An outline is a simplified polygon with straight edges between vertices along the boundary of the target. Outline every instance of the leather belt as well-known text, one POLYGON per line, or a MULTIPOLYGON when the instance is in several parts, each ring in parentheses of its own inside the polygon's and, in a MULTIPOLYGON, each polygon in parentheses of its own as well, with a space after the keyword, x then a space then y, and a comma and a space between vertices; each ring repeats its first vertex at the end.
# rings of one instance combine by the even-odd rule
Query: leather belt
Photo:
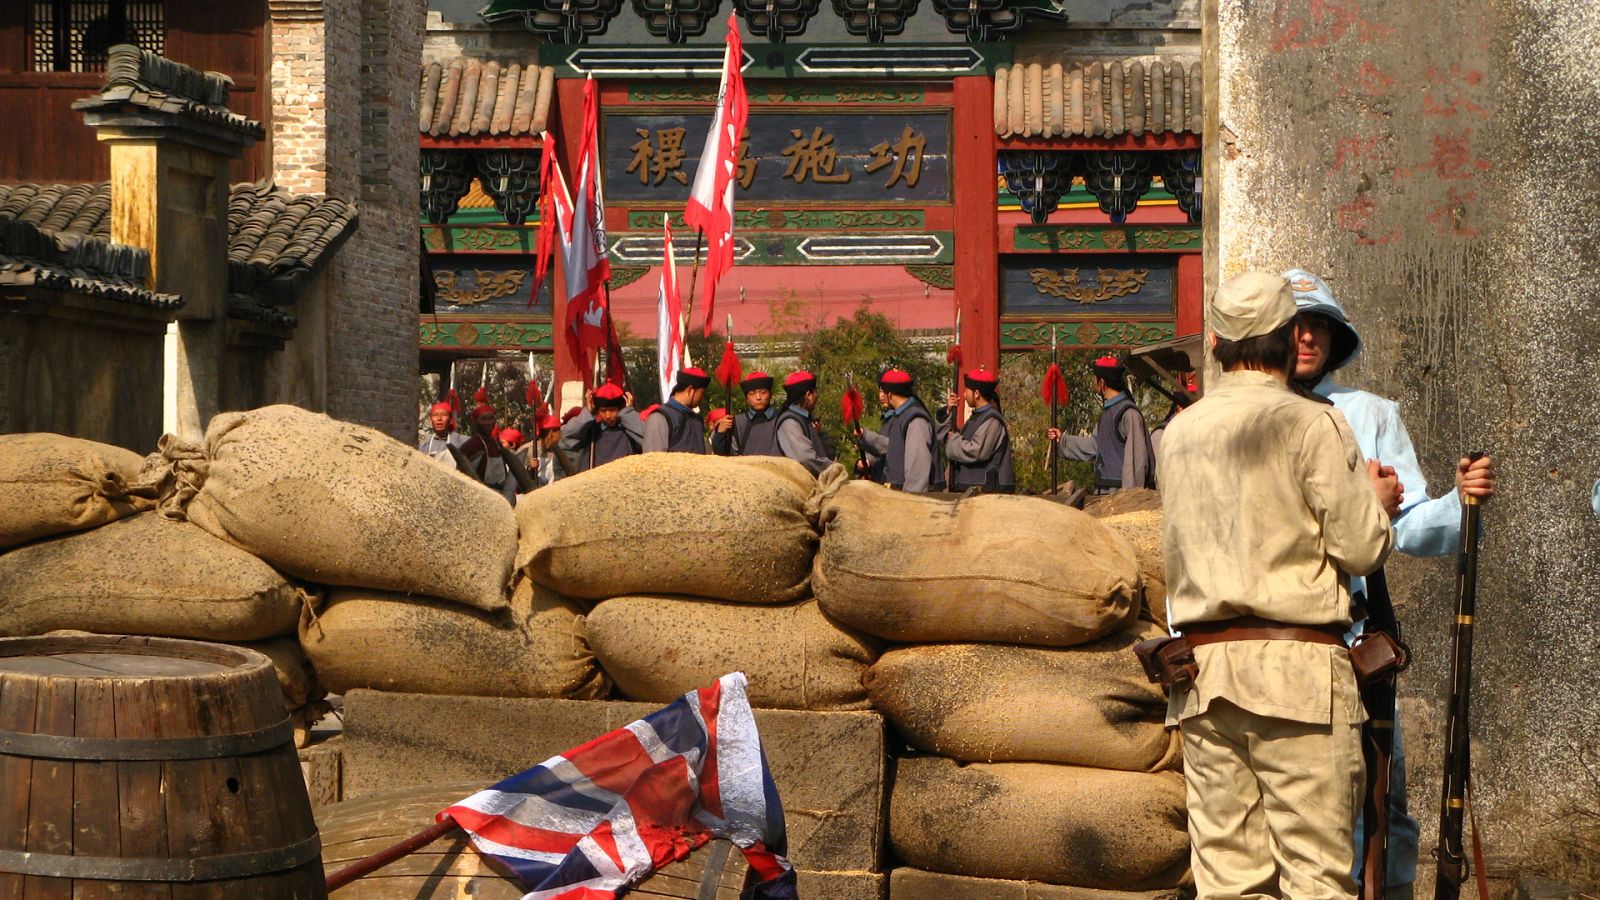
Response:
POLYGON ((1221 621, 1192 623, 1181 626, 1181 633, 1191 646, 1196 646, 1233 641, 1283 640, 1346 647, 1344 636, 1347 629, 1343 626, 1333 624, 1317 626, 1287 624, 1253 616, 1245 616, 1221 621))

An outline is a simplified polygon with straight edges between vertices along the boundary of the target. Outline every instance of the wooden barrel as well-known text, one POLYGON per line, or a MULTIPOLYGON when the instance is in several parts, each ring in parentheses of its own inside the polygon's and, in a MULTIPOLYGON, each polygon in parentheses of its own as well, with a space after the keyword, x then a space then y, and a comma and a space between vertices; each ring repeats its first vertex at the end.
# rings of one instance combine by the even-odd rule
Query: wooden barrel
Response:
MULTIPOLYGON (((334 892, 334 900, 451 900, 468 897, 478 900, 518 900, 525 894, 521 886, 496 863, 476 853, 463 831, 456 830, 427 846, 334 892)), ((430 827, 439 811, 488 786, 481 783, 415 787, 371 795, 318 808, 317 819, 325 843, 324 860, 328 875, 430 827)), ((744 856, 730 842, 717 840, 700 847, 686 859, 665 866, 626 893, 629 898, 698 898, 702 900, 738 900, 749 873, 744 856)))
POLYGON ((0 897, 92 897, 130 890, 135 896, 325 898, 319 841, 273 666, 266 656, 243 648, 175 639, 109 636, 0 638, 0 897))

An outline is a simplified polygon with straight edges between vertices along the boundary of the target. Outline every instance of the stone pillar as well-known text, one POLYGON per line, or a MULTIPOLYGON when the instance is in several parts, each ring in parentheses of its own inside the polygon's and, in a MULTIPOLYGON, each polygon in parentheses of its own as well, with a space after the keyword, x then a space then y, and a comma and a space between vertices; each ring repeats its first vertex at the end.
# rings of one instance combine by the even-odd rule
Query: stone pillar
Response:
POLYGON ((211 417, 220 411, 226 348, 228 265, 229 163, 262 135, 259 124, 230 114, 226 108, 228 82, 224 76, 204 75, 164 59, 124 47, 113 51, 105 89, 75 104, 111 151, 111 242, 146 249, 151 259, 150 288, 181 295, 186 303, 177 313, 176 334, 169 337, 166 376, 174 382, 164 386, 164 423, 185 437, 198 438, 211 417), (185 97, 187 89, 207 96, 185 97), (166 103, 146 99, 165 96, 166 103))
MULTIPOLYGON (((1593 125, 1600 94, 1585 48, 1600 39, 1600 7, 1525 0, 1462 3, 1445 10, 1426 0, 1282 0, 1260 4, 1207 0, 1206 248, 1208 285, 1244 269, 1302 266, 1326 277, 1366 340, 1363 355, 1339 380, 1398 400, 1434 497, 1452 487, 1453 462, 1467 449, 1486 449, 1499 459, 1502 495, 1487 507, 1480 570, 1473 709, 1478 816, 1490 855, 1560 875, 1574 858, 1558 832, 1574 826, 1562 810, 1593 810, 1598 803, 1592 748, 1600 741, 1600 703, 1591 683, 1600 658, 1600 622, 1592 603, 1600 593, 1600 527, 1588 507, 1589 489, 1600 474, 1600 293, 1593 276, 1600 262, 1600 134, 1593 125)), ((1441 700, 1446 675, 1453 573, 1450 561, 1396 556, 1387 569, 1417 663, 1400 679, 1411 805, 1423 826, 1424 866, 1438 818, 1441 700)))

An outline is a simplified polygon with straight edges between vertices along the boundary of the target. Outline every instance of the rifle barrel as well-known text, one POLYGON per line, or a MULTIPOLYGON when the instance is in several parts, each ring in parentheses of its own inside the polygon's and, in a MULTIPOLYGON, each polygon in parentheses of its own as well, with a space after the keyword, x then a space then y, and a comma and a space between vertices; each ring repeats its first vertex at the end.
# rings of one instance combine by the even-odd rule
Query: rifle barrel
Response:
MULTIPOLYGON (((1453 624, 1446 726, 1446 742, 1438 844, 1434 852, 1438 863, 1434 900, 1456 900, 1467 875, 1466 857, 1463 837, 1466 797, 1470 768, 1470 730, 1469 723, 1472 650, 1475 621, 1477 564, 1481 501, 1473 497, 1463 497, 1461 543, 1457 561, 1455 618, 1453 624)), ((1471 453, 1468 457, 1476 461, 1482 453, 1471 453)))

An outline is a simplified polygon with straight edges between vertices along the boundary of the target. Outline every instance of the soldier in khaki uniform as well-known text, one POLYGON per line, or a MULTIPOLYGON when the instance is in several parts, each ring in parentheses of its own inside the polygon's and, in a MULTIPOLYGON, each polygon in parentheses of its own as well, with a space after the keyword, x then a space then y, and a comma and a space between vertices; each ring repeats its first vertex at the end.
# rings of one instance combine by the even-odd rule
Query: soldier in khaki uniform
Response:
POLYGON ((1288 377, 1293 370, 1295 302, 1287 281, 1275 275, 1248 272, 1221 285, 1210 306, 1215 353, 1225 372, 1205 396, 1168 426, 1159 460, 1171 621, 1192 647, 1198 675, 1172 691, 1167 722, 1182 729, 1193 870, 1200 898, 1340 898, 1354 896, 1352 832, 1365 783, 1359 730, 1365 716, 1342 634, 1351 625, 1349 575, 1364 575, 1380 567, 1394 543, 1390 520, 1400 500, 1393 475, 1366 461, 1339 411, 1289 392, 1288 377))

